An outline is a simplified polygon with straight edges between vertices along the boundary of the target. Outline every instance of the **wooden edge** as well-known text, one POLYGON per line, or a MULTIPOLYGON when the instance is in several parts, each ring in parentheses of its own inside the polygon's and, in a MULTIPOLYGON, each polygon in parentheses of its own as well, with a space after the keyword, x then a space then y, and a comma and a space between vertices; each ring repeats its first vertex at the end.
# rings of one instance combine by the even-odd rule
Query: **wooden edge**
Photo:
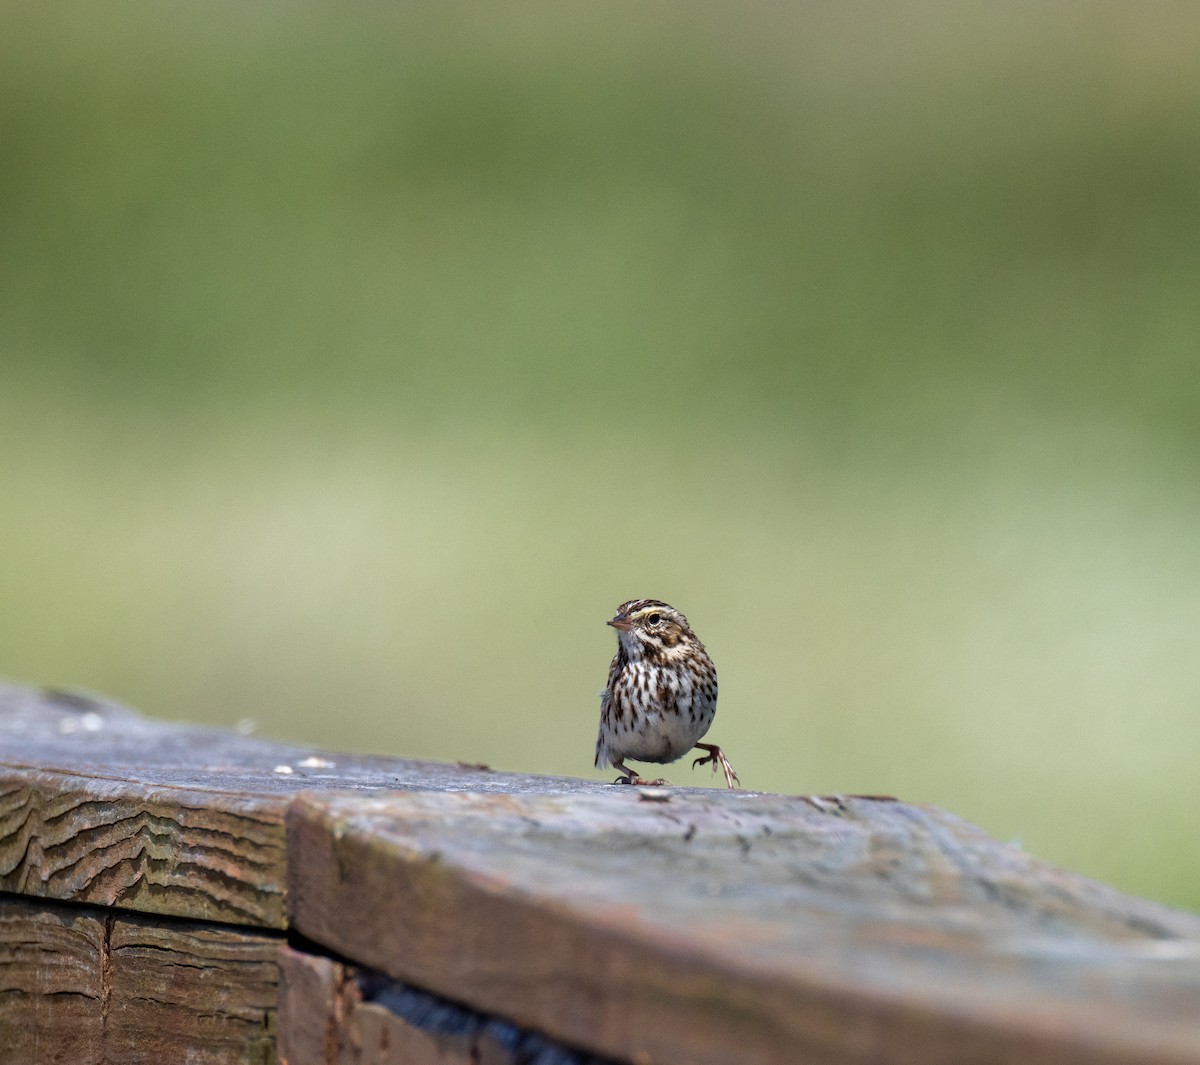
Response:
POLYGON ((0 766, 0 891, 194 919, 279 929, 286 926, 284 833, 285 797, 217 793, 31 770, 16 770, 0 766))
MULTIPOLYGON (((765 944, 748 952, 738 946, 738 927, 754 938, 765 932, 751 917, 753 890, 712 916, 728 933, 688 938, 648 917, 645 900, 601 891, 580 872, 571 888, 569 857, 564 878, 548 889, 521 872, 521 856, 498 830, 479 865, 462 848, 470 827, 448 815, 441 837, 434 828, 425 840, 405 836, 406 804, 416 817, 428 817, 443 797, 414 795, 390 800, 311 795, 299 797, 288 812, 289 906, 293 927, 326 947, 397 978, 591 1051, 642 1065, 774 1065, 787 1060, 819 1065, 960 1065, 965 1062, 1052 1065, 1194 1065, 1200 1058, 1200 1014, 1181 1006, 1180 995, 1200 1000, 1197 942, 1181 943, 1182 982, 1156 981, 1154 962, 1118 966, 1130 994, 1106 1007, 1055 993, 1054 974, 1103 973, 1037 948, 1029 963, 1018 953, 979 951, 936 926, 895 924, 868 909, 860 940, 822 937, 820 910, 812 912, 812 956, 780 957, 765 944), (365 832, 354 811, 370 805, 373 819, 365 832)), ((661 867, 659 906, 671 907, 671 883, 682 867, 669 861, 661 867)), ((537 819, 537 810, 515 798, 493 818, 537 819)), ((715 875, 714 891, 734 890, 742 875, 731 862, 715 875)), ((654 847, 630 838, 643 866, 655 862, 654 847)), ((952 878, 930 854, 918 854, 916 864, 934 861, 933 877, 952 878)), ((492 821, 480 797, 478 831, 487 836, 492 821)), ((1038 906, 1023 902, 1031 927, 1041 920, 1038 906)), ((1020 930, 1013 921, 996 926, 1000 937, 1020 930)), ((933 819, 935 831, 948 831, 950 819, 933 819)), ((1104 986, 1103 994, 1120 994, 1119 981, 1104 986)), ((851 871, 844 884, 851 889, 861 875, 851 871)), ((512 844, 525 846, 519 823, 512 844)), ((868 886, 879 871, 861 871, 868 886)), ((615 825, 619 811, 602 812, 615 825)), ((1180 913, 1180 927, 1196 924, 1180 913)))
POLYGON ((280 947, 279 1032, 279 1065, 337 1065, 339 1040, 346 1019, 360 999, 357 986, 349 977, 347 966, 327 957, 311 954, 285 945, 280 947))
POLYGON ((442 790, 560 792, 600 788, 592 781, 496 773, 486 768, 318 751, 217 729, 155 721, 100 697, 0 684, 0 891, 149 913, 275 929, 286 928, 284 818, 289 801, 304 790, 442 790))
POLYGON ((77 1065, 189 1062, 198 1065, 267 1065, 275 1060, 275 1024, 278 971, 278 937, 226 927, 118 913, 100 908, 0 896, 0 1058, 15 1065, 67 1062, 77 1065))
POLYGON ((527 1065, 540 1060, 559 1065, 616 1065, 554 1043, 539 1034, 484 1015, 351 964, 285 945, 280 952, 279 1065, 527 1065))

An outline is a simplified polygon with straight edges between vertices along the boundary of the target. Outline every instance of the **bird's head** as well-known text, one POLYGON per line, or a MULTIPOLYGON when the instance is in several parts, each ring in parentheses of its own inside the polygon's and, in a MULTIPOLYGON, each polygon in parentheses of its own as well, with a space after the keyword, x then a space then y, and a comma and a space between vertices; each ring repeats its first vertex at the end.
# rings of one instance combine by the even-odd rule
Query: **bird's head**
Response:
POLYGON ((639 599, 623 603, 608 624, 617 630, 620 642, 627 654, 636 657, 644 655, 670 655, 671 649, 695 643, 696 639, 690 629, 686 617, 667 603, 652 599, 639 599))

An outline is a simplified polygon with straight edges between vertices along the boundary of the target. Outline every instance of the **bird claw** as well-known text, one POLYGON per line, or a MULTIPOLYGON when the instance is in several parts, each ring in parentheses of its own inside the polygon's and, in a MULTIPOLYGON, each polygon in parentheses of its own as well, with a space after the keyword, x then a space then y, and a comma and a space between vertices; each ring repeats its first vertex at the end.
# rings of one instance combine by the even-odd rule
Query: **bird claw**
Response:
POLYGON ((619 777, 611 783, 619 785, 628 785, 649 787, 653 787, 670 785, 670 781, 663 778, 651 780, 644 779, 634 772, 629 775, 619 777))
POLYGON ((692 768, 711 763, 713 775, 720 768, 724 775, 727 786, 731 791, 740 783, 740 779, 719 746, 703 746, 709 753, 694 760, 692 768))

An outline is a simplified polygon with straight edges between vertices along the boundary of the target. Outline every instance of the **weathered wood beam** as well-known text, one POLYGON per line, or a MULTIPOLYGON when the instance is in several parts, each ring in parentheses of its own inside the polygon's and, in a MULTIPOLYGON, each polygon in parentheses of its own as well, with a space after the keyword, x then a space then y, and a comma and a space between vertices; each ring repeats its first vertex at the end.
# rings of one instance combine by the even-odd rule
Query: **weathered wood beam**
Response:
POLYGON ((125 908, 141 912, 280 929, 285 928, 285 815, 295 794, 311 789, 537 791, 597 790, 605 786, 567 778, 521 776, 429 762, 331 754, 220 730, 146 719, 118 704, 86 696, 0 685, 0 891, 125 908))
POLYGON ((244 791, 235 794, 197 788, 199 773, 169 785, 102 776, 0 766, 0 890, 50 899, 80 901, 189 918, 280 928, 285 927, 283 821, 288 798, 244 791))
POLYGON ((77 1065, 158 1065, 185 1061, 199 1065, 268 1065, 275 1060, 275 1020, 278 978, 279 937, 198 923, 142 917, 109 910, 0 896, 0 1060, 27 1065, 65 1061, 77 1065))
POLYGON ((285 946, 280 953, 279 1053, 281 1065, 613 1065, 617 1064, 555 1043, 538 1034, 383 978, 378 974, 338 960, 285 946))
POLYGON ((632 788, 595 795, 412 794, 388 796, 309 794, 298 797, 289 816, 289 908, 294 928, 362 964, 623 1061, 694 1065, 803 1063, 1156 1063, 1182 1065, 1200 1060, 1200 918, 1128 897, 1040 862, 937 809, 851 799, 818 809, 795 798, 728 793, 656 793, 652 802, 632 788))
MULTIPOLYGON (((1200 1059, 1200 918, 1126 896, 1038 861, 939 810, 896 802, 827 801, 682 788, 646 792, 562 778, 526 777, 431 763, 335 755, 207 729, 149 721, 102 700, 0 686, 0 889, 35 899, 103 904, 104 918, 75 915, 16 938, 0 959, 0 1037, 24 1002, 51 1020, 32 1026, 64 1056, 84 1062, 96 1036, 86 1003, 114 992, 87 982, 89 972, 115 972, 112 933, 130 912, 218 922, 217 931, 253 937, 290 927, 361 969, 373 969, 487 1015, 635 1065, 988 1063, 1195 1065, 1200 1059), (66 982, 53 1002, 30 998, 29 983, 59 970, 66 982), (48 946, 31 968, 23 960, 29 937, 48 946)), ((352 1031, 396 1035, 377 1002, 365 1002, 352 1031)), ((178 987, 194 992, 193 971, 183 966, 178 987)), ((100 1029, 106 1047, 125 1035, 100 1029)), ((162 988, 137 997, 165 1003, 162 988)))
POLYGON ((104 963, 108 916, 104 911, 67 908, 24 900, 0 897, 0 1046, 6 1047, 13 1061, 37 1063, 58 1061, 94 1065, 102 1060, 104 1028, 104 963))

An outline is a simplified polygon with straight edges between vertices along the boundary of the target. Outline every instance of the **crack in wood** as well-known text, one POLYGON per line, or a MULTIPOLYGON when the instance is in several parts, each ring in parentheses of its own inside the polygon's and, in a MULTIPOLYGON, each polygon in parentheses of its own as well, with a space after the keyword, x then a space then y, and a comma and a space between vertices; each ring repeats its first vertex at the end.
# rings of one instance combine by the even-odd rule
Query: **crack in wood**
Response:
POLYGON ((112 930, 116 919, 115 914, 109 913, 103 918, 102 933, 99 948, 99 971, 101 996, 100 1007, 101 1026, 100 1037, 103 1057, 108 1057, 103 1048, 107 1048, 111 1011, 113 980, 112 957, 112 930))

